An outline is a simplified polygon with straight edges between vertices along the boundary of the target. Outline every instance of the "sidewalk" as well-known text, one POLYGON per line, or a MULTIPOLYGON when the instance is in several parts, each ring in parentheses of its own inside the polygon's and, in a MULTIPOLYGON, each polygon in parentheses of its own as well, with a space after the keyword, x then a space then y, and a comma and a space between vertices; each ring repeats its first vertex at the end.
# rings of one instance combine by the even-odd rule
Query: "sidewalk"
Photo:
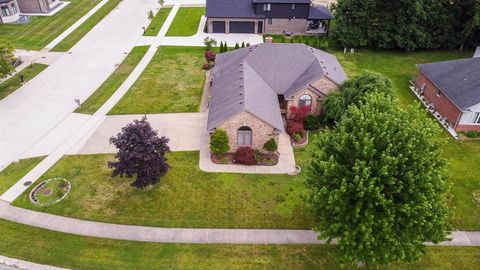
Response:
MULTIPOLYGON (((191 243, 214 244, 326 244, 325 241, 317 239, 317 234, 310 230, 252 229, 201 229, 179 228, 166 228, 112 224, 82 220, 58 216, 24 209, 12 206, 5 202, 0 202, 0 218, 23 224, 55 231, 85 236, 122 240, 149 242, 172 243, 191 243)), ((480 232, 463 232, 460 231, 452 233, 453 241, 440 243, 441 246, 480 246, 480 232)))

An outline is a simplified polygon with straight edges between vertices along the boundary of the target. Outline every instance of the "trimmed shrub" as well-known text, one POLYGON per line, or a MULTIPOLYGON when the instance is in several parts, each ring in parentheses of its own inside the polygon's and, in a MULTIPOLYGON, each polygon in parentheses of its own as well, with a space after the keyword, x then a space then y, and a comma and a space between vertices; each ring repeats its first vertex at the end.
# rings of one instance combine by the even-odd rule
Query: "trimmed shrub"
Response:
POLYGON ((225 130, 219 129, 217 129, 211 134, 210 139, 210 149, 212 153, 217 154, 224 154, 230 150, 229 145, 229 139, 227 134, 225 130))
POLYGON ((240 47, 238 41, 235 45, 235 49, 239 49, 240 47))
POLYGON ((305 132, 305 131, 303 123, 299 122, 289 122, 287 126, 287 132, 292 136, 296 135, 294 134, 298 134, 302 137, 305 132))
POLYGON ((272 153, 276 151, 277 151, 278 147, 278 146, 274 138, 269 139, 266 143, 265 141, 265 144, 263 146, 263 148, 267 151, 272 153))
POLYGON ((318 130, 320 127, 321 126, 320 119, 318 116, 311 115, 307 115, 304 120, 304 128, 307 130, 318 130))
POLYGON ((257 163, 255 159, 255 152, 252 148, 247 146, 248 147, 239 147, 235 153, 234 156, 234 162, 239 164, 248 165, 253 165, 257 163))
POLYGON ((480 132, 474 131, 469 131, 464 134, 469 138, 478 138, 480 136, 480 132))

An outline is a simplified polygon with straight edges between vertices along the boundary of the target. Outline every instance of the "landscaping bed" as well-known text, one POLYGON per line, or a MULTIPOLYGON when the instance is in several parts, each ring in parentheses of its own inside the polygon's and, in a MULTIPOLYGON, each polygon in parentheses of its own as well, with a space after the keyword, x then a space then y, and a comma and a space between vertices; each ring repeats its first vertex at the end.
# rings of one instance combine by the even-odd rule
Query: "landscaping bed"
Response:
POLYGON ((57 203, 61 201, 66 197, 69 192, 71 188, 70 182, 65 179, 61 178, 53 178, 45 180, 32 189, 29 195, 30 200, 34 205, 39 206, 48 206, 57 203))
MULTIPOLYGON (((258 157, 256 153, 256 155, 257 163, 253 165, 260 166, 275 166, 278 162, 278 158, 280 157, 276 154, 258 153, 258 157)), ((213 163, 218 164, 240 164, 235 162, 235 153, 226 153, 222 155, 211 154, 211 159, 213 163)))

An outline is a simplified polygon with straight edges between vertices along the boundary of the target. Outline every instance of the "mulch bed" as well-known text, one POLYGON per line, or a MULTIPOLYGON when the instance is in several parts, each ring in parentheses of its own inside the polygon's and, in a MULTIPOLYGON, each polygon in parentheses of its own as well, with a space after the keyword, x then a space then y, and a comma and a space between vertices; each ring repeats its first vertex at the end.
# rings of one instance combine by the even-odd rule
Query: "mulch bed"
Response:
POLYGON ((308 131, 306 131, 304 135, 299 141, 295 141, 292 136, 290 136, 290 140, 292 145, 295 146, 302 146, 306 144, 308 140, 308 131))
MULTIPOLYGON (((277 154, 271 154, 261 153, 261 157, 260 161, 254 166, 275 166, 278 162, 278 158, 279 158, 277 154)), ((234 162, 234 153, 227 153, 222 156, 218 156, 214 154, 211 154, 211 159, 213 163, 218 164, 232 164, 243 165, 234 162)))

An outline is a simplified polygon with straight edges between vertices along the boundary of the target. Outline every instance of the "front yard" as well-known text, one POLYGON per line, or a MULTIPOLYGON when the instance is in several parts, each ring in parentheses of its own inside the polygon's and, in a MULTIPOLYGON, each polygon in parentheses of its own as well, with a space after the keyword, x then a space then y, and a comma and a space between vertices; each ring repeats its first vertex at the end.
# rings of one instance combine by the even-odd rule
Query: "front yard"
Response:
POLYGON ((201 18, 205 13, 206 9, 202 7, 181 7, 178 11, 171 25, 166 34, 166 36, 191 36, 197 33, 197 32, 201 18))
POLYGON ((15 48, 34 50, 39 50, 43 48, 54 39, 68 28, 100 2, 100 0, 69 0, 70 4, 53 16, 36 16, 30 17, 30 21, 25 24, 0 24, 0 37, 12 43, 15 48))
POLYGON ((203 48, 197 47, 159 47, 155 55, 149 64, 134 84, 125 95, 108 114, 140 114, 163 113, 186 112, 194 112, 198 111, 204 86, 205 76, 202 67, 204 61, 203 52, 203 48))
POLYGON ((44 157, 35 157, 37 158, 22 159, 15 163, 11 164, 0 172, 0 195, 7 191, 11 187, 43 160, 44 157))

